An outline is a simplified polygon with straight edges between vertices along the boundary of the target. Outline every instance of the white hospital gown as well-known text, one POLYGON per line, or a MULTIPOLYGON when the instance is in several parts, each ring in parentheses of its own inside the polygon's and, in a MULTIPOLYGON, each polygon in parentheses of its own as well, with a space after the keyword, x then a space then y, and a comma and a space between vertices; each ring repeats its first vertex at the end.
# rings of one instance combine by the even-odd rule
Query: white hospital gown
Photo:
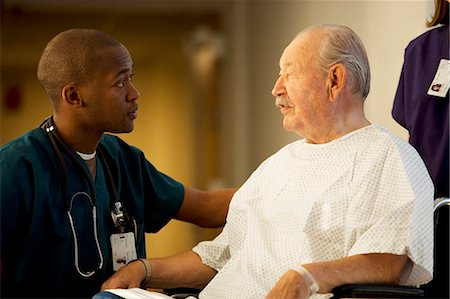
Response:
MULTIPOLYGON (((219 271, 213 279, 200 294, 200 298, 264 298, 281 276, 293 265, 337 259, 362 253, 380 253, 407 254, 414 263, 412 271, 403 275, 400 284, 415 285, 427 282, 432 278, 433 253, 433 186, 424 164, 414 149, 410 145, 379 126, 370 125, 326 144, 309 144, 301 140, 289 144, 262 163, 235 195, 231 203, 226 224, 221 234, 211 241, 202 242, 192 249, 201 257, 203 263, 219 271)), ((318 298, 329 297, 329 294, 312 296, 318 298)))

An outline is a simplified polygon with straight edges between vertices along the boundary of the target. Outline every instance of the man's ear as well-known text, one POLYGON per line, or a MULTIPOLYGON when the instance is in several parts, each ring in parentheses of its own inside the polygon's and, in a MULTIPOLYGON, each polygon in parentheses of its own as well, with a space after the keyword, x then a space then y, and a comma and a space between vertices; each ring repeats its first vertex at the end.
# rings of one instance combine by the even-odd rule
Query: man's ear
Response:
POLYGON ((329 100, 333 102, 336 101, 343 89, 345 85, 347 78, 346 74, 347 75, 345 67, 341 64, 337 63, 339 64, 332 65, 328 72, 327 77, 327 89, 329 97, 329 100))
POLYGON ((69 83, 64 86, 62 90, 62 95, 63 101, 71 105, 79 106, 82 105, 82 101, 76 87, 72 84, 69 83))

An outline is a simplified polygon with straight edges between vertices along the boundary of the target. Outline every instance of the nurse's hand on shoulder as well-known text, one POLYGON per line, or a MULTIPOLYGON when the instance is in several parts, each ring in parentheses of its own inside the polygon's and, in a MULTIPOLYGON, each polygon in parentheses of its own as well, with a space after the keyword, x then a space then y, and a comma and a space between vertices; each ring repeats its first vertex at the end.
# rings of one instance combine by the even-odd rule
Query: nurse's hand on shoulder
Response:
POLYGON ((306 299, 310 297, 310 291, 309 287, 302 277, 297 271, 289 270, 281 276, 279 280, 266 297, 266 299, 277 299, 281 298, 286 299, 306 299))
POLYGON ((102 285, 101 290, 121 288, 123 289, 132 288, 136 288, 140 286, 142 281, 145 279, 146 272, 145 267, 143 263, 139 261, 134 261, 125 266, 121 268, 113 275, 106 281, 102 285))

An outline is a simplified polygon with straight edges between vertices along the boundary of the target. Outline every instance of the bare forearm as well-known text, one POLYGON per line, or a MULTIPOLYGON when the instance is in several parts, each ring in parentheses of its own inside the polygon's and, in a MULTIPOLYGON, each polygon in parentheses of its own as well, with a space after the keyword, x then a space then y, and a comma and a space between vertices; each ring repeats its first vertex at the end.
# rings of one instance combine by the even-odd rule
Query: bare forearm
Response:
MULTIPOLYGON (((365 254, 363 255, 357 255, 336 260, 330 261, 307 264, 303 265, 317 283, 319 287, 319 293, 330 293, 335 287, 346 284, 357 283, 398 283, 402 272, 406 270, 409 265, 407 256, 387 254, 365 254)), ((298 298, 305 299, 310 297, 310 286, 311 282, 308 273, 300 269, 295 270, 290 270, 283 274, 267 296, 266 299, 290 298, 298 298)))
POLYGON ((319 293, 327 293, 331 292, 333 288, 344 284, 355 283, 386 283, 395 284, 399 281, 401 274, 409 264, 408 257, 404 255, 382 254, 365 254, 361 255, 357 255, 337 260, 307 264, 303 265, 313 276, 319 285, 319 293))
POLYGON ((176 216, 176 219, 193 223, 203 227, 222 227, 225 223, 229 204, 233 196, 237 189, 235 188, 223 189, 209 192, 197 190, 189 187, 185 187, 185 194, 183 204, 180 210, 176 216))
POLYGON ((138 261, 134 261, 120 269, 106 281, 102 284, 102 290, 118 288, 133 288, 141 286, 146 279, 150 272, 150 276, 145 287, 151 288, 177 288, 181 287, 198 288, 203 288, 216 274, 215 270, 203 264, 199 256, 192 251, 165 258, 159 259, 153 259, 149 260, 150 265, 150 269, 146 269, 144 262, 138 261))
POLYGON ((148 284, 146 287, 153 288, 177 288, 181 287, 198 288, 203 288, 214 276, 217 272, 213 269, 203 264, 199 256, 192 251, 191 251, 170 257, 159 259, 151 259, 150 262, 152 269, 152 274, 148 284))

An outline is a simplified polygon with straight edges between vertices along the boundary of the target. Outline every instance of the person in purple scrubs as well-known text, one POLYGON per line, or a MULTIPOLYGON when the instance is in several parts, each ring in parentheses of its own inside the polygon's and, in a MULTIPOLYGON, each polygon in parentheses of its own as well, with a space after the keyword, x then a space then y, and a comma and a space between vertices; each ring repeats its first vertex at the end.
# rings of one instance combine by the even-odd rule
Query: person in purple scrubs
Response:
POLYGON ((450 84, 449 35, 449 4, 447 0, 435 0, 435 13, 431 20, 427 22, 427 26, 433 28, 412 40, 406 48, 404 56, 404 63, 394 102, 392 113, 395 120, 409 131, 411 144, 416 148, 426 164, 435 186, 435 197, 449 197, 449 95, 448 88, 450 84))
MULTIPOLYGON (((410 137, 410 142, 418 151, 425 163, 435 186, 435 197, 449 197, 449 93, 448 89, 450 84, 449 36, 449 0, 435 0, 435 11, 431 20, 425 24, 432 28, 411 41, 405 50, 403 67, 394 102, 392 113, 395 120, 409 131, 410 137)), ((441 260, 434 263, 434 278, 426 287, 430 298, 449 298, 449 273, 448 244, 439 243, 439 236, 435 236, 435 256, 439 256, 441 260)))

